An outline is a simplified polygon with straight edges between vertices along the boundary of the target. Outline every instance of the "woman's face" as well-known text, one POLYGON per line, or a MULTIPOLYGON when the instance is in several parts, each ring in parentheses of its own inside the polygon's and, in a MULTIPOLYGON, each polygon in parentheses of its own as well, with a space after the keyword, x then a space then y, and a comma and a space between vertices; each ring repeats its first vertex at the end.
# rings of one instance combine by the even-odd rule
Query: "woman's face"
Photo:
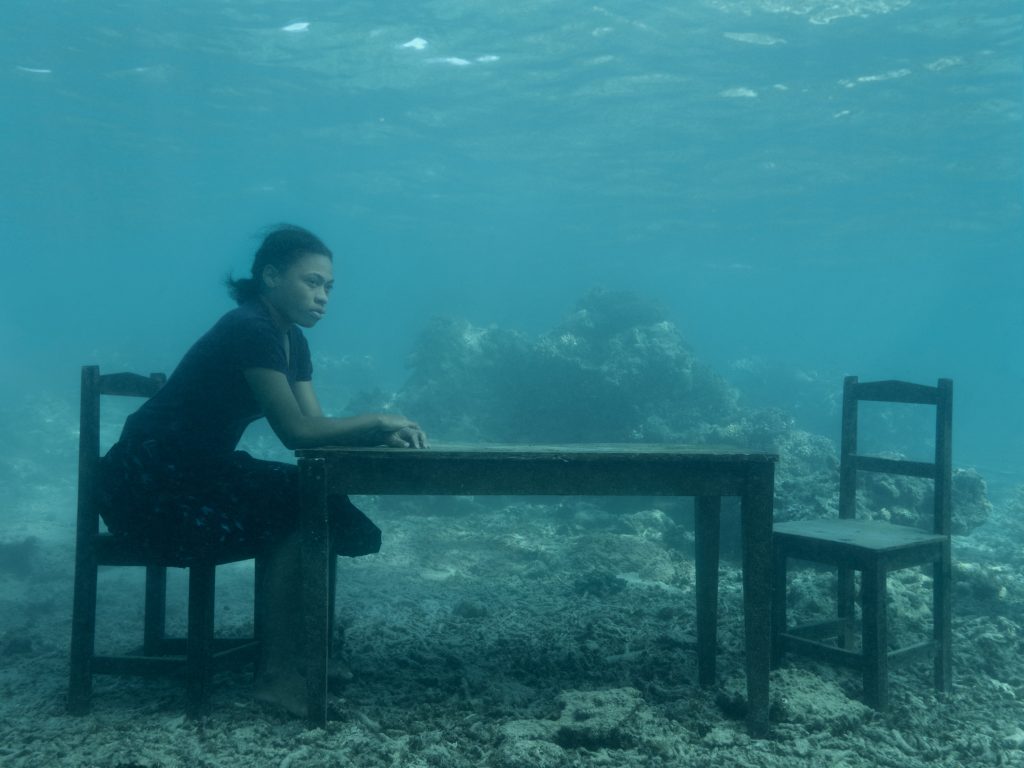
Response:
POLYGON ((264 281, 267 289, 265 296, 278 319, 285 324, 294 324, 307 328, 313 327, 325 314, 329 295, 334 285, 332 262, 328 257, 320 254, 307 253, 298 258, 283 273, 270 265, 264 272, 264 281))

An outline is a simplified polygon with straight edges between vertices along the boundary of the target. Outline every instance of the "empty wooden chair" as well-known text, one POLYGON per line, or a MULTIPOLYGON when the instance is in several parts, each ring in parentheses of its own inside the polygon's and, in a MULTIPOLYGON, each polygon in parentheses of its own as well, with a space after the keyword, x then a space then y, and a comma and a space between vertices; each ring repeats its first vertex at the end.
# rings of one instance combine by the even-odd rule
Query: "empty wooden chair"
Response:
POLYGON ((773 663, 777 665, 786 653, 802 653, 818 659, 859 669, 862 673, 865 702, 882 711, 888 706, 888 668, 895 664, 929 657, 933 658, 935 688, 946 693, 951 689, 951 465, 952 381, 940 378, 936 387, 897 381, 859 382, 857 377, 846 377, 844 385, 840 463, 839 518, 778 523, 773 530, 775 569, 773 592, 773 663), (857 447, 858 405, 862 401, 921 404, 936 407, 934 462, 921 462, 859 455, 857 447), (855 517, 858 472, 873 472, 926 478, 934 482, 934 506, 930 531, 855 517), (890 650, 887 627, 886 594, 887 575, 890 571, 929 564, 932 570, 933 622, 931 637, 926 642, 890 650), (787 627, 787 563, 791 558, 830 565, 838 569, 837 618, 793 627, 787 627), (854 645, 854 572, 860 572, 862 636, 859 650, 854 645))
MULTIPOLYGON (((82 368, 76 554, 68 710, 73 714, 84 714, 90 707, 93 674, 134 675, 185 674, 188 715, 195 717, 208 711, 212 673, 220 662, 254 662, 257 656, 260 622, 257 610, 254 636, 240 639, 214 638, 215 569, 220 564, 253 558, 253 554, 235 553, 208 563, 184 563, 148 554, 130 539, 100 532, 97 493, 101 395, 148 398, 158 391, 166 379, 162 373, 147 377, 131 373, 101 374, 96 365, 82 368), (122 655, 97 655, 94 650, 98 571, 100 566, 146 567, 143 642, 140 650, 122 655), (165 637, 166 572, 168 567, 188 568, 188 629, 186 638, 165 637)), ((257 587, 260 582, 261 562, 257 561, 257 587)))

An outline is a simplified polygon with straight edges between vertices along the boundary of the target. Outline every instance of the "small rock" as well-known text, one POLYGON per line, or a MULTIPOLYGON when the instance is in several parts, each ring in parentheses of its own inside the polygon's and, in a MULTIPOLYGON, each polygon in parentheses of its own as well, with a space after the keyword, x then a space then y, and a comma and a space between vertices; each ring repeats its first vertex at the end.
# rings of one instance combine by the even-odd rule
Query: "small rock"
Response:
POLYGON ((733 746, 736 742, 736 736, 735 732, 724 726, 716 726, 702 738, 704 745, 713 748, 726 747, 733 746))
POLYGON ((644 704, 641 694, 632 688, 596 691, 570 691, 559 696, 564 708, 555 735, 556 743, 565 748, 599 749, 603 748, 620 749, 632 747, 635 741, 628 727, 629 722, 644 704))

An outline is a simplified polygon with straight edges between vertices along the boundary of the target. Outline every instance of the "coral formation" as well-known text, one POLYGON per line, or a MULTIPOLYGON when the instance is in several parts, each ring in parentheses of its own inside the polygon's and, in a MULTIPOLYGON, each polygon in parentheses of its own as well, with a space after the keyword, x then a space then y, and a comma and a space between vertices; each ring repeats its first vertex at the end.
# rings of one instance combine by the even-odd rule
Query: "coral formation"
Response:
MULTIPOLYGON (((394 395, 366 394, 353 410, 369 407, 392 407, 417 416, 436 439, 457 442, 558 443, 593 442, 667 442, 778 452, 776 518, 782 520, 836 515, 839 461, 831 439, 796 428, 793 416, 773 407, 748 407, 739 390, 699 360, 663 309, 630 293, 595 290, 584 296, 558 327, 536 338, 510 329, 477 327, 464 320, 437 317, 422 333, 410 361, 410 375, 404 387, 394 395)), ((930 527, 930 485, 925 481, 902 477, 864 476, 863 509, 879 510, 880 517, 902 524, 930 527)), ((984 479, 973 470, 962 469, 954 476, 954 533, 966 533, 985 522, 990 510, 984 479)))
POLYGON ((561 325, 537 339, 506 329, 477 327, 464 320, 435 319, 423 333, 411 360, 411 375, 393 404, 431 426, 433 434, 442 440, 502 442, 610 442, 651 441, 697 442, 703 433, 726 430, 730 419, 739 415, 735 392, 722 378, 697 361, 676 327, 659 310, 629 294, 595 291, 585 296, 561 325))

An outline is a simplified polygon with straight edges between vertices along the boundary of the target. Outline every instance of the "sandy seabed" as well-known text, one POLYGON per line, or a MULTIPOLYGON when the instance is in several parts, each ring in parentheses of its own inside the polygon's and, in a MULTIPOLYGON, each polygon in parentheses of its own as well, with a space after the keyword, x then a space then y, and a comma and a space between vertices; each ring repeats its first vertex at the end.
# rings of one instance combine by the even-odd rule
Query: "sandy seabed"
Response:
MULTIPOLYGON (((212 715, 198 723, 183 718, 184 694, 180 680, 95 678, 93 713, 77 718, 65 714, 73 545, 68 525, 26 513, 5 528, 0 587, 0 764, 6 768, 53 766, 110 768, 358 766, 540 768, 562 766, 826 766, 833 768, 945 766, 1024 766, 1024 564, 1019 524, 1001 507, 981 530, 956 541, 955 690, 949 698, 934 694, 927 664, 891 674, 892 711, 880 715, 859 703, 860 681, 853 673, 794 659, 772 674, 772 731, 769 739, 753 740, 745 732, 740 575, 734 558, 723 559, 720 594, 718 685, 704 690, 696 685, 694 569, 686 510, 652 500, 508 500, 360 499, 386 533, 381 555, 340 562, 338 647, 354 676, 330 701, 331 720, 325 729, 311 729, 251 699, 251 674, 243 670, 217 675, 212 715)), ((119 569, 102 573, 98 648, 125 651, 141 637, 141 570, 119 569)), ((217 618, 226 634, 251 630, 251 563, 221 569, 217 618)), ((892 614, 897 636, 926 628, 929 614, 926 576, 910 570, 892 578, 892 614)), ((791 592, 797 615, 827 607, 828 575, 798 569, 791 592)), ((180 632, 184 612, 178 575, 169 623, 180 632)))

